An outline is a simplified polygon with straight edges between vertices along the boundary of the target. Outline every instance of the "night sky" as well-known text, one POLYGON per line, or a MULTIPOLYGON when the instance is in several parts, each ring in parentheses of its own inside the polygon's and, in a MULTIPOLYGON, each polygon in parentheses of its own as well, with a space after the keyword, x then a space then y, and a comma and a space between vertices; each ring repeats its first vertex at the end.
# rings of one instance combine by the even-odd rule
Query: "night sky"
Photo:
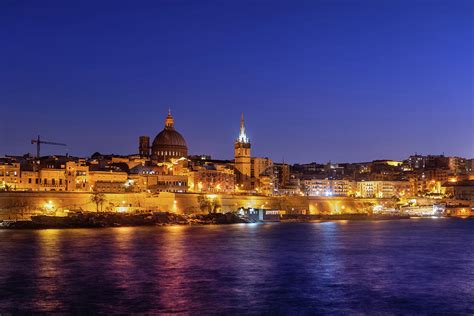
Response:
MULTIPOLYGON (((67 143, 70 155, 88 156, 95 152, 123 154, 136 153, 140 134, 154 136, 162 129, 169 105, 174 116, 176 129, 186 138, 191 154, 210 154, 216 158, 233 158, 233 141, 238 135, 240 113, 244 112, 254 156, 267 156, 276 161, 299 162, 351 162, 378 159, 402 159, 416 152, 474 157, 473 53, 474 39, 474 1, 388 1, 133 1, 53 1, 1 0, 0 5, 0 155, 35 152, 30 140, 38 134, 48 140, 67 143)), ((65 154, 62 147, 44 146, 43 154, 65 154)))

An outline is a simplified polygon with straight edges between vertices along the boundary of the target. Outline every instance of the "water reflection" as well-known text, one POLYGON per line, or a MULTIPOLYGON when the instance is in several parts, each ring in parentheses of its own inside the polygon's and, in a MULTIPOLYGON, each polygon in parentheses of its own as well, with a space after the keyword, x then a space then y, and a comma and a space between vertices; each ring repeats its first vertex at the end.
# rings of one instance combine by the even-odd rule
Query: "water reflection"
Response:
POLYGON ((190 226, 28 231, 0 231, 0 310, 14 313, 51 312, 80 314, 101 313, 137 313, 260 314, 265 313, 288 314, 414 314, 428 314, 434 312, 441 314, 472 314, 474 298, 472 269, 474 263, 472 221, 445 220, 441 221, 424 221, 372 222, 338 222, 212 226, 190 226))
POLYGON ((61 266, 62 256, 62 251, 60 244, 62 231, 55 229, 37 230, 37 239, 38 256, 34 257, 37 259, 34 266, 35 272, 35 293, 32 300, 32 309, 40 311, 48 311, 61 310, 63 307, 63 302, 61 297, 64 290, 63 266, 61 266))
POLYGON ((189 303, 190 297, 186 295, 185 291, 189 283, 194 280, 187 280, 186 274, 189 270, 185 248, 187 242, 193 242, 186 239, 186 235, 184 233, 185 227, 180 226, 165 227, 165 232, 161 232, 159 247, 155 249, 154 256, 158 268, 158 272, 154 279, 160 290, 159 295, 157 298, 160 312, 165 312, 174 313, 182 311, 189 303))

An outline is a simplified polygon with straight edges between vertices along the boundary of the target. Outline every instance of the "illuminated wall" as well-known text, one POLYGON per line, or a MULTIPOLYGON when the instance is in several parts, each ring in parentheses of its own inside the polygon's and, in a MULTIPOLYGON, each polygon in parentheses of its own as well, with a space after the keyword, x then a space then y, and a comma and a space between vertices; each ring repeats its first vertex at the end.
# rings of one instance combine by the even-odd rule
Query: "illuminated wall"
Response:
MULTIPOLYGON (((219 209, 223 212, 235 211, 241 208, 257 208, 273 210, 284 210, 288 213, 323 214, 357 213, 366 212, 373 206, 377 204, 382 204, 389 207, 395 202, 391 200, 324 197, 306 197, 300 196, 282 197, 251 196, 216 194, 207 194, 206 197, 212 199, 219 205, 219 209)), ((54 215, 64 214, 64 210, 71 210, 96 211, 96 205, 91 202, 91 193, 50 192, 5 192, 0 194, 0 220, 26 218, 35 214, 47 214, 54 215)), ((163 192, 159 194, 139 193, 105 194, 105 200, 102 206, 103 211, 125 211, 142 210, 165 211, 180 213, 200 213, 198 198, 200 194, 179 194, 163 192)))

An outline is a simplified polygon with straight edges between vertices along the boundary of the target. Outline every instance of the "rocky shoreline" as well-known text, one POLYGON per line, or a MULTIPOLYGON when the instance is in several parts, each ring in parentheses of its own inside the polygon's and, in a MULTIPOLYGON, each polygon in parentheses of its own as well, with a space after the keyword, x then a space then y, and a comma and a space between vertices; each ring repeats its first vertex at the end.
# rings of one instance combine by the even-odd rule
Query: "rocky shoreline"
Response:
MULTIPOLYGON (((94 228, 117 227, 150 226, 183 225, 200 225, 248 223, 254 223, 255 221, 239 216, 234 213, 216 213, 204 214, 182 215, 169 212, 155 212, 128 214, 107 212, 76 212, 65 216, 50 216, 44 215, 32 216, 31 220, 13 221, 0 221, 0 229, 37 229, 60 228, 94 228)), ((362 214, 320 215, 295 215, 287 214, 280 217, 277 222, 307 222, 330 221, 340 221, 344 220, 357 221, 390 220, 409 219, 410 216, 376 215, 362 214)))
POLYGON ((59 228, 94 228, 117 227, 150 226, 177 225, 191 225, 196 224, 200 225, 213 224, 224 224, 247 223, 251 222, 232 213, 220 214, 222 213, 200 214, 186 216, 168 212, 153 212, 147 213, 127 214, 107 212, 76 212, 65 217, 40 215, 31 217, 31 220, 15 221, 4 221, 0 222, 0 228, 9 229, 36 229, 59 228))

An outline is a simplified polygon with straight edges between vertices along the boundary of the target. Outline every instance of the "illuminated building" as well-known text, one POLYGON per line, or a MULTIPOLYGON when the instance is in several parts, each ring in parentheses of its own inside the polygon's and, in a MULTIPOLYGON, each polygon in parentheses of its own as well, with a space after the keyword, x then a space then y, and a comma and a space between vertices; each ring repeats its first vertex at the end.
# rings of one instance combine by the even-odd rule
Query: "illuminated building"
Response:
POLYGON ((124 187, 126 192, 141 192, 148 191, 152 193, 163 192, 180 193, 184 193, 188 191, 188 176, 183 175, 161 174, 150 174, 145 173, 141 174, 131 174, 129 175, 124 187))
POLYGON ((21 181, 20 179, 21 186, 17 187, 17 190, 32 191, 38 191, 40 187, 39 186, 38 172, 37 171, 27 170, 22 170, 21 173, 21 181))
POLYGON ((409 175, 409 180, 411 184, 413 192, 417 194, 435 193, 439 194, 443 193, 441 186, 444 183, 448 181, 448 170, 444 169, 428 169, 422 170, 415 171, 409 175))
POLYGON ((442 169, 449 170, 450 173, 455 174, 464 174, 469 172, 469 160, 464 158, 458 157, 449 157, 442 155, 429 155, 425 156, 419 155, 410 156, 405 163, 410 166, 412 170, 425 169, 442 169))
POLYGON ((406 166, 410 169, 412 170, 423 169, 425 168, 426 160, 427 159, 426 156, 424 156, 416 154, 409 157, 405 162, 406 166))
MULTIPOLYGON (((165 120, 165 128, 158 134, 156 136, 151 147, 151 156, 153 160, 160 162, 168 162, 174 159, 188 156, 188 150, 186 142, 184 138, 174 127, 174 120, 170 110, 165 120)), ((139 150, 141 155, 145 155, 148 151, 146 147, 147 140, 145 135, 139 138, 139 150)))
POLYGON ((259 176, 258 181, 257 193, 265 195, 273 195, 274 193, 274 177, 272 176, 263 175, 259 176))
POLYGON ((274 192, 277 193, 283 193, 282 189, 286 186, 289 185, 290 179, 290 168, 289 164, 281 163, 274 163, 273 166, 274 188, 274 192))
POLYGON ((0 189, 5 190, 16 190, 20 185, 20 164, 16 162, 11 161, 7 159, 0 162, 0 189))
POLYGON ((87 177, 88 167, 84 160, 72 161, 66 156, 58 157, 45 157, 39 161, 26 158, 22 163, 12 161, 0 163, 0 189, 16 190, 21 191, 79 191, 88 190, 88 186, 78 184, 83 184, 87 182, 87 177))
POLYGON ((273 162, 270 158, 264 157, 251 157, 251 186, 255 191, 255 192, 260 194, 269 195, 273 194, 274 187, 273 166, 273 162))
POLYGON ((251 176, 251 145, 249 140, 246 134, 244 123, 244 117, 242 113, 240 124, 240 131, 238 139, 234 142, 234 161, 236 173, 236 183, 239 190, 245 190, 247 191, 252 189, 251 176))
POLYGON ((188 191, 188 176, 172 175, 158 175, 157 180, 156 187, 153 187, 153 185, 149 185, 149 188, 155 191, 161 192, 184 193, 188 191))
POLYGON ((355 197, 370 198, 389 198, 406 196, 410 196, 412 192, 410 183, 407 181, 358 181, 357 184, 357 190, 355 193, 355 197))
POLYGON ((70 161, 66 162, 66 191, 90 191, 89 176, 89 168, 85 160, 80 160, 78 161, 70 161))
POLYGON ((164 192, 183 193, 188 191, 188 177, 180 175, 158 175, 154 176, 147 176, 147 189, 153 192, 164 192))
POLYGON ((125 192, 125 184, 128 179, 128 175, 126 172, 114 171, 111 170, 107 171, 100 170, 98 171, 89 171, 89 181, 91 189, 96 192, 111 192, 120 193, 125 192))
POLYGON ((277 195, 290 196, 300 196, 301 194, 301 189, 299 184, 288 184, 284 186, 279 188, 278 187, 278 192, 276 193, 277 195))
POLYGON ((443 184, 444 189, 445 187, 446 193, 450 196, 451 196, 456 199, 463 200, 469 200, 474 201, 474 180, 461 180, 463 181, 453 182, 447 182, 443 184))
POLYGON ((448 163, 449 169, 452 174, 468 174, 470 170, 470 160, 459 157, 448 157, 448 163))
POLYGON ((39 191, 66 191, 66 178, 65 169, 47 168, 43 168, 39 170, 38 175, 40 187, 39 191))
POLYGON ((305 194, 309 196, 350 196, 354 195, 354 181, 344 180, 322 179, 306 179, 302 181, 305 194))
POLYGON ((446 209, 445 213, 449 216, 466 217, 474 217, 474 206, 462 205, 458 205, 456 206, 447 206, 446 209))
POLYGON ((188 157, 190 160, 195 161, 205 161, 210 160, 212 159, 211 155, 206 154, 203 154, 199 155, 192 155, 188 157))
POLYGON ((189 180, 188 180, 190 191, 201 193, 232 193, 235 191, 236 177, 233 170, 226 166, 213 164, 211 165, 197 166, 193 168, 193 170, 189 172, 189 180))

